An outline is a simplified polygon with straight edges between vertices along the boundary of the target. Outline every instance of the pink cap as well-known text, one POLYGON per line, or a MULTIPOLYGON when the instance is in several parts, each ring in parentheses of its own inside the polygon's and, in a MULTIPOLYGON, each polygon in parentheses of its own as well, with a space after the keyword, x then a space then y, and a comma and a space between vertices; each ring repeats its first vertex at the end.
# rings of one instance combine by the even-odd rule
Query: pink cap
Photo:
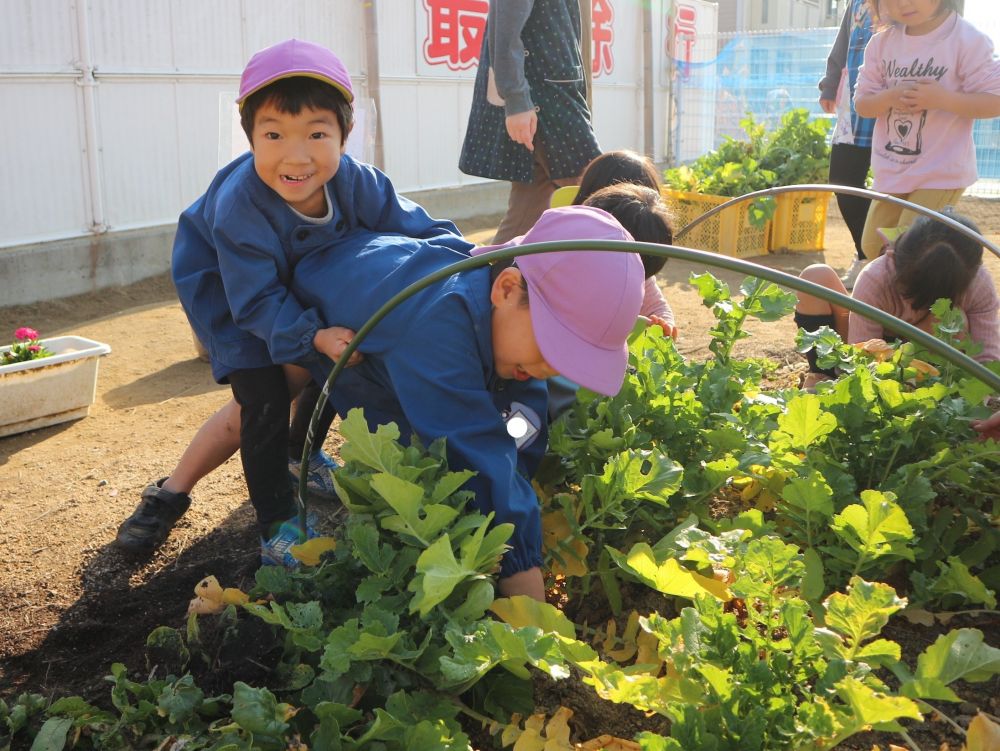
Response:
MULTIPOLYGON (((536 341, 545 360, 563 376, 593 391, 610 396, 618 392, 623 381, 628 359, 627 339, 638 318, 643 298, 644 270, 638 254, 610 251, 580 250, 519 256, 516 262, 528 285, 530 312, 536 341)), ((473 255, 514 246, 561 240, 606 240, 633 241, 630 235, 608 212, 588 206, 567 206, 546 211, 529 232, 503 245, 474 249, 473 255)))
POLYGON ((296 39, 289 39, 259 51, 253 55, 242 73, 237 101, 241 109, 247 97, 262 88, 280 79, 297 76, 311 77, 324 81, 340 91, 350 103, 354 97, 350 77, 346 67, 334 53, 321 45, 296 39))

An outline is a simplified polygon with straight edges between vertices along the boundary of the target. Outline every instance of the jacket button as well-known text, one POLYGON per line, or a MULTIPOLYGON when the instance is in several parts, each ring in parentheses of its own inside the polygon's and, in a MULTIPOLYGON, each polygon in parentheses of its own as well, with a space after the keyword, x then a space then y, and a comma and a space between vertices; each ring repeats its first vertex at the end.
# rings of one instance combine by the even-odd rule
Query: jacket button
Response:
POLYGON ((339 232, 339 231, 343 231, 345 227, 345 222, 342 218, 336 222, 335 226, 335 230, 339 232))
POLYGON ((308 230, 302 229, 297 232, 296 237, 299 241, 305 241, 309 236, 308 230))

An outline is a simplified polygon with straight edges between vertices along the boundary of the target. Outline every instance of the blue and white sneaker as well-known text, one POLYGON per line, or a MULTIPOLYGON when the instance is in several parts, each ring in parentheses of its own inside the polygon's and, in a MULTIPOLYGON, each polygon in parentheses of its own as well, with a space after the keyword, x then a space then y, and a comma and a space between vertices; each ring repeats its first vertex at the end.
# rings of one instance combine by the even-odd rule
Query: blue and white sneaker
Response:
MULTIPOLYGON (((311 454, 307 472, 307 481, 306 485, 309 495, 316 498, 329 501, 336 500, 337 496, 332 477, 332 473, 339 468, 337 463, 321 449, 311 454)), ((301 463, 298 458, 293 459, 289 458, 289 472, 292 478, 293 488, 297 488, 301 463)))
MULTIPOLYGON (((293 557, 289 551, 291 547, 300 543, 298 515, 281 523, 276 533, 268 539, 261 538, 260 558, 262 566, 282 566, 289 570, 297 569, 301 563, 293 557)), ((312 514, 308 514, 306 525, 306 539, 310 539, 320 536, 315 528, 317 518, 312 514)))

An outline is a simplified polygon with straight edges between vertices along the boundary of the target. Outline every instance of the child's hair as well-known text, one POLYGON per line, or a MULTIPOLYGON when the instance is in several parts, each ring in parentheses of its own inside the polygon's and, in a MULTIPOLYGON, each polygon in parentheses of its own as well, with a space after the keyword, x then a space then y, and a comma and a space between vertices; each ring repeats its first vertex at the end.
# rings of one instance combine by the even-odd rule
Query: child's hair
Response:
MULTIPOLYGON (((869 0, 868 4, 870 14, 874 27, 878 30, 884 29, 892 24, 892 20, 887 17, 883 17, 881 10, 883 0, 869 0)), ((940 0, 940 4, 936 16, 948 12, 953 11, 961 16, 964 11, 964 0, 940 0)))
MULTIPOLYGON (((982 263, 983 247, 981 243, 962 234, 941 222, 928 216, 919 216, 896 242, 894 251, 897 289, 915 310, 927 310, 938 298, 947 298, 953 302, 970 286, 982 263)), ((945 215, 979 233, 978 227, 966 217, 945 210, 945 215)))
POLYGON ((619 150, 605 153, 593 159, 584 170, 574 204, 584 204, 590 196, 599 190, 615 184, 628 183, 642 185, 655 190, 660 189, 656 170, 649 158, 630 150, 619 150))
MULTIPOLYGON (((584 205, 601 209, 612 215, 636 241, 668 245, 673 243, 673 232, 670 213, 658 190, 638 184, 620 183, 600 189, 587 198, 584 205)), ((640 254, 646 278, 657 275, 667 260, 659 256, 640 254)))
POLYGON ((279 79, 251 94, 242 105, 241 114, 241 125, 251 143, 256 111, 266 103, 270 103, 281 112, 297 116, 304 107, 311 109, 332 111, 336 115, 341 132, 341 146, 346 140, 353 125, 353 107, 341 91, 324 81, 303 75, 279 79))

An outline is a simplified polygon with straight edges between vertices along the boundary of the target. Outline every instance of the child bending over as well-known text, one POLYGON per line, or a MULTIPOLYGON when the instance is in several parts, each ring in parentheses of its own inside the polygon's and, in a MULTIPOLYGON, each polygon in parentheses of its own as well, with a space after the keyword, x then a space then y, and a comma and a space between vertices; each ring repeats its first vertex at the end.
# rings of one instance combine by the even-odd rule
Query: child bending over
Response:
MULTIPOLYGON (((868 264, 858 277, 852 294, 854 298, 867 303, 928 332, 933 332, 934 318, 929 309, 938 298, 946 298, 966 316, 968 337, 984 347, 975 359, 986 362, 1000 359, 1000 330, 997 317, 1000 304, 992 279, 982 263, 983 246, 931 217, 920 216, 883 255, 868 264)), ((800 292, 795 314, 795 323, 808 332, 825 325, 835 329, 845 342, 854 344, 876 338, 890 340, 895 337, 878 324, 840 307, 800 292)), ((805 268, 799 277, 845 294, 844 285, 832 268, 823 263, 805 268)), ((818 380, 835 376, 833 371, 818 368, 814 350, 807 353, 811 371, 802 385, 811 386, 818 380)), ((951 213, 952 218, 977 231, 976 226, 966 218, 951 213)))

